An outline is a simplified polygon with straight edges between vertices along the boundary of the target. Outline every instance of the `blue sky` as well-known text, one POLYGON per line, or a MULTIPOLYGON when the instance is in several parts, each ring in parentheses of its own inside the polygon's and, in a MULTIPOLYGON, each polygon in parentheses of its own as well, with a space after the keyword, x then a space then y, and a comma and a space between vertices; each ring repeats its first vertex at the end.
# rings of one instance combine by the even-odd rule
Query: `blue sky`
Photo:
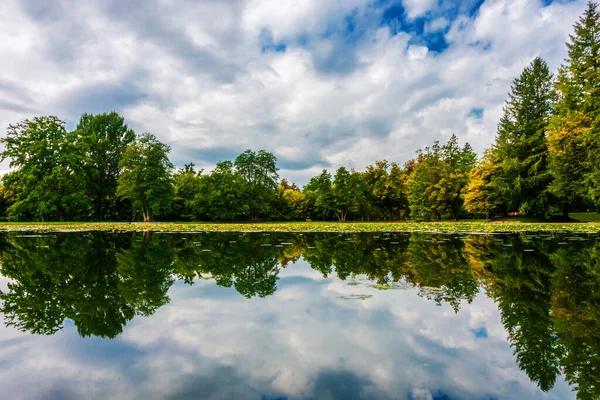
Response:
POLYGON ((266 0, 148 1, 143 8, 133 0, 91 1, 58 0, 50 3, 33 0, 4 0, 0 8, 0 136, 8 124, 36 115, 56 115, 75 125, 82 112, 120 111, 137 132, 150 131, 172 146, 172 159, 178 166, 190 161, 208 170, 220 159, 229 159, 247 148, 266 148, 278 157, 282 175, 301 184, 324 168, 334 169, 341 165, 362 169, 380 158, 404 163, 418 149, 436 140, 445 141, 454 133, 480 152, 491 144, 512 79, 536 56, 542 56, 555 71, 566 54, 565 42, 586 1, 512 0, 373 0, 266 0))

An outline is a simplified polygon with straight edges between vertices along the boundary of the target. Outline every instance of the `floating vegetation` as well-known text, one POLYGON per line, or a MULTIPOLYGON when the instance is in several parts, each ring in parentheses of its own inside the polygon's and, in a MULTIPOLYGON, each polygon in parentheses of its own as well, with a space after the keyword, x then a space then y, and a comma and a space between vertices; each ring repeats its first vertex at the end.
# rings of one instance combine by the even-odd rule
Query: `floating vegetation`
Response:
POLYGON ((354 294, 350 295, 338 296, 337 298, 348 300, 364 300, 373 297, 372 295, 362 294, 354 294))
MULTIPOLYGON (((441 222, 356 222, 350 223, 328 222, 249 223, 144 223, 140 222, 132 223, 79 223, 75 222, 65 223, 16 223, 12 222, 0 223, 0 230, 31 232, 68 231, 132 231, 179 232, 202 232, 223 231, 244 233, 249 232, 261 232, 264 236, 274 232, 381 232, 380 237, 384 240, 389 240, 390 232, 413 232, 462 233, 481 234, 526 232, 533 233, 529 236, 535 239, 539 238, 539 233, 543 232, 580 233, 597 234, 600 230, 600 222, 582 222, 570 223, 502 221, 486 222, 460 221, 443 221, 441 222)), ((34 235, 25 235, 30 238, 34 235)))
POLYGON ((379 290, 406 290, 407 288, 406 286, 395 284, 377 284, 370 287, 372 287, 379 290))

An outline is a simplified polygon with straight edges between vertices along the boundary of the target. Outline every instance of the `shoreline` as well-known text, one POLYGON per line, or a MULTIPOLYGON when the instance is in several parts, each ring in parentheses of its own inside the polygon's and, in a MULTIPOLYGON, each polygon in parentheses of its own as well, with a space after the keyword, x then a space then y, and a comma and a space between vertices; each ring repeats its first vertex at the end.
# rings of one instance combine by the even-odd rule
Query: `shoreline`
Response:
POLYGON ((349 233, 372 232, 418 232, 441 233, 512 233, 535 232, 576 233, 600 233, 600 222, 520 222, 498 221, 491 222, 449 221, 442 222, 276 222, 254 223, 209 223, 185 222, 181 223, 165 222, 153 222, 149 223, 139 222, 126 223, 104 222, 81 222, 59 223, 55 222, 47 223, 34 222, 22 223, 0 223, 0 231, 8 232, 15 231, 59 232, 95 231, 116 232, 138 232, 142 231, 165 232, 296 232, 330 232, 349 233))

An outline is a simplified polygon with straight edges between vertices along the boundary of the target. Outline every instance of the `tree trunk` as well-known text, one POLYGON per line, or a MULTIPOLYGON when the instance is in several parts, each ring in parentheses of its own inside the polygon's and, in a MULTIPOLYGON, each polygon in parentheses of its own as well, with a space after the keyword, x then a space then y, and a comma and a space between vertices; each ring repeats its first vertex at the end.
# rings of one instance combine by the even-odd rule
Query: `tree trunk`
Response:
POLYGON ((563 218, 568 219, 569 217, 569 205, 568 203, 564 203, 562 208, 563 218))
POLYGON ((144 206, 142 204, 142 210, 144 222, 151 222, 152 218, 152 215, 150 207, 144 206))

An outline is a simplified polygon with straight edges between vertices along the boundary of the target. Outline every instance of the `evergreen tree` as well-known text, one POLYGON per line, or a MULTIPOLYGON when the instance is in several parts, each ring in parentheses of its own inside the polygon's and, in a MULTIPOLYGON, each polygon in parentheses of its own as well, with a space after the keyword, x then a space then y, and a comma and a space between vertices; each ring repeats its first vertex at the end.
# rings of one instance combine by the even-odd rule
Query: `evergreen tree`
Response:
POLYGON ((559 70, 555 87, 558 94, 558 100, 554 107, 554 115, 549 126, 548 139, 550 162, 550 170, 554 178, 549 190, 563 202, 563 213, 568 215, 568 207, 582 198, 586 198, 600 205, 600 159, 598 153, 600 138, 600 15, 597 3, 589 2, 586 12, 574 25, 574 33, 567 44, 568 56, 564 64, 559 70))
POLYGON ((548 167, 548 148, 545 134, 550 117, 553 95, 552 76, 545 61, 536 57, 524 70, 519 77, 514 80, 509 97, 504 108, 504 114, 499 124, 496 142, 493 148, 496 160, 500 165, 500 176, 495 189, 509 211, 520 211, 528 214, 546 216, 552 211, 551 198, 547 189, 552 180, 548 167))

